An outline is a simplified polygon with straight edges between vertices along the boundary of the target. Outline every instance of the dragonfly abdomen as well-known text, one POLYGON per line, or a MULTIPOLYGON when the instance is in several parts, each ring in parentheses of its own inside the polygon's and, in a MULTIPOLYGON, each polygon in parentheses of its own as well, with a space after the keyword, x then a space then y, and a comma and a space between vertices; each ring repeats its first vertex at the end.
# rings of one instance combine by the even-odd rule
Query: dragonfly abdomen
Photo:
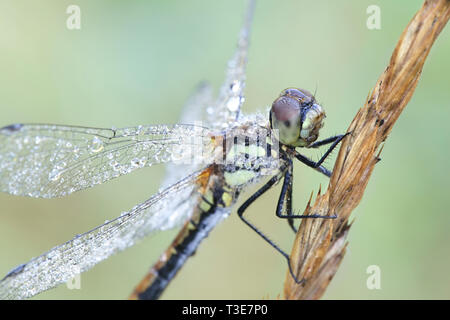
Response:
POLYGON ((210 231, 223 219, 229 215, 231 205, 233 204, 237 194, 236 190, 223 185, 219 167, 218 165, 213 165, 204 171, 197 182, 201 185, 198 191, 200 194, 198 205, 193 209, 193 215, 187 220, 175 239, 148 273, 135 289, 130 298, 133 299, 158 299, 166 287, 181 268, 189 257, 193 255, 203 239, 207 237, 210 231))

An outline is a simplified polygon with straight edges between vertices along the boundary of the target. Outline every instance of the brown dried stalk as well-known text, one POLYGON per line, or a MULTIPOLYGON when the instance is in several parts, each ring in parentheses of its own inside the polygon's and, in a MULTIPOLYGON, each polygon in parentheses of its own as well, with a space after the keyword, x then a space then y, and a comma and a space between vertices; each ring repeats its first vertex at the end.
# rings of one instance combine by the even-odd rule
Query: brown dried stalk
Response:
POLYGON ((380 77, 362 109, 358 111, 348 129, 351 134, 344 139, 337 158, 327 192, 321 196, 320 191, 312 207, 309 202, 304 214, 337 215, 338 219, 304 219, 298 231, 291 255, 291 262, 294 272, 298 278, 307 280, 303 285, 297 285, 288 271, 284 288, 284 299, 317 299, 321 297, 335 274, 344 256, 347 244, 346 238, 351 225, 348 220, 352 211, 359 203, 375 165, 379 161, 380 146, 386 139, 396 121, 412 96, 417 84, 426 58, 435 40, 450 18, 450 0, 427 0, 403 32, 393 53, 389 65, 380 77))

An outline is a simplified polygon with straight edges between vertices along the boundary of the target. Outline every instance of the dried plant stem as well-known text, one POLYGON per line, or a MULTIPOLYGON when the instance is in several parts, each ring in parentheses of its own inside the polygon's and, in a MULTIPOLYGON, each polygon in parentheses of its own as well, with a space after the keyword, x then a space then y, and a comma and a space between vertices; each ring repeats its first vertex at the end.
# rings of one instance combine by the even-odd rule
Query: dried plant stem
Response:
POLYGON ((320 191, 313 206, 309 202, 304 214, 337 215, 338 219, 304 219, 298 231, 291 255, 292 268, 299 279, 303 278, 307 280, 303 285, 297 285, 288 272, 285 282, 284 291, 284 299, 317 299, 321 297, 335 274, 344 256, 347 243, 346 238, 351 225, 349 217, 353 209, 359 204, 372 172, 379 159, 380 146, 386 139, 396 121, 411 98, 420 77, 425 60, 434 42, 450 17, 450 0, 427 0, 411 21, 403 32, 393 53, 388 66, 375 85, 363 108, 358 111, 348 129, 351 134, 344 139, 334 167, 333 173, 326 193, 321 196, 320 191))

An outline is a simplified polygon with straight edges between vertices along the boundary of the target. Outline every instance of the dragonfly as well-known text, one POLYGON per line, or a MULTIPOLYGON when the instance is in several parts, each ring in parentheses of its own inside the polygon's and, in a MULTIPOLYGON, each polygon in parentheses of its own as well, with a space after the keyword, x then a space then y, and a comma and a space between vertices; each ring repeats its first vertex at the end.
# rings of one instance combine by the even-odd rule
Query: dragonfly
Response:
POLYGON ((267 115, 260 113, 248 115, 242 113, 241 108, 244 102, 245 74, 250 33, 255 1, 250 1, 238 39, 237 49, 228 63, 225 80, 216 99, 212 99, 211 86, 202 83, 186 105, 179 125, 146 125, 117 129, 92 128, 46 124, 12 124, 0 128, 0 191, 14 195, 41 198, 62 197, 101 184, 139 169, 157 164, 167 164, 167 176, 160 191, 132 209, 105 223, 72 239, 13 269, 0 280, 0 299, 21 299, 28 298, 66 282, 111 256, 132 246, 147 236, 172 228, 181 227, 177 236, 132 292, 131 299, 157 299, 215 226, 230 215, 240 195, 251 186, 261 184, 260 188, 237 208, 239 218, 286 259, 292 276, 299 285, 307 279, 297 279, 292 270, 288 255, 245 217, 246 209, 264 193, 283 180, 282 188, 276 208, 276 216, 286 220, 295 233, 294 220, 304 218, 332 219, 337 216, 303 215, 292 214, 293 161, 297 160, 329 177, 332 173, 321 164, 347 134, 338 135, 322 140, 317 140, 326 113, 313 95, 304 89, 290 88, 283 90, 273 103, 267 115), (319 161, 313 161, 296 150, 300 148, 317 148, 326 145, 330 145, 319 161))

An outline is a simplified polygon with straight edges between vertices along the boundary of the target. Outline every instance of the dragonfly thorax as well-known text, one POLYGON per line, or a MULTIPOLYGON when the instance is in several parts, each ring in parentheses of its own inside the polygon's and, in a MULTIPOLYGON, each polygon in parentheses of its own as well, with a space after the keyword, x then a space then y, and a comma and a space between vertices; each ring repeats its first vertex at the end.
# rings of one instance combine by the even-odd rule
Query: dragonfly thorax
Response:
POLYGON ((319 134, 320 129, 323 125, 322 121, 325 116, 323 109, 315 100, 314 95, 303 89, 289 88, 282 91, 279 97, 273 103, 270 112, 270 126, 281 143, 293 147, 304 147, 309 145, 317 139, 319 134))

